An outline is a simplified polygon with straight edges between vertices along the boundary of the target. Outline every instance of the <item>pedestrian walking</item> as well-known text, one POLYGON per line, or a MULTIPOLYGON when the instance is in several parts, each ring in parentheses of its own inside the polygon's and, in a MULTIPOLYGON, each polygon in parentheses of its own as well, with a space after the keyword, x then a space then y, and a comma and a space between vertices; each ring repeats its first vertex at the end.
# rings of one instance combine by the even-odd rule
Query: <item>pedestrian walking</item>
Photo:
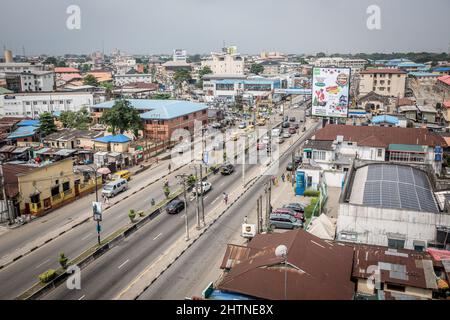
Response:
POLYGON ((169 162, 168 166, 169 174, 171 171, 171 165, 169 162))
POLYGON ((285 175, 283 172, 281 176, 282 182, 285 182, 285 175))
POLYGON ((228 194, 225 192, 223 192, 223 196, 225 205, 227 205, 228 201, 228 194))

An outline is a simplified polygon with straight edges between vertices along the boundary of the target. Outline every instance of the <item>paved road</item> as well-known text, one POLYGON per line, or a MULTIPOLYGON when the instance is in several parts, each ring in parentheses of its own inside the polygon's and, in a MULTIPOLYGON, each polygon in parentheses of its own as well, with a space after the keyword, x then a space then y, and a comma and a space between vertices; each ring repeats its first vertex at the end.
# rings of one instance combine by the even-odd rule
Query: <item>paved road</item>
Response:
MULTIPOLYGON (((228 243, 239 231, 245 216, 254 210, 257 197, 262 193, 264 183, 267 182, 267 178, 260 180, 239 200, 209 229, 204 233, 200 239, 196 242, 165 272, 138 298, 142 300, 183 299, 187 297, 200 296, 202 291, 211 281, 215 281, 220 271, 219 267, 228 243)), ((288 152, 280 161, 280 167, 285 167, 290 160, 290 155, 288 152)), ((303 140, 299 140, 292 148, 297 148, 303 140)))

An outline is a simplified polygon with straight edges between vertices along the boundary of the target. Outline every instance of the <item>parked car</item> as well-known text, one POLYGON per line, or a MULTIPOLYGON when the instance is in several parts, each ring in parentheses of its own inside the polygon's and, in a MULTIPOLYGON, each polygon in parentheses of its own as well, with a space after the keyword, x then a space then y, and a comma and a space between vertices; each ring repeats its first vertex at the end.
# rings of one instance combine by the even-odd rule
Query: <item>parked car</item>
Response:
POLYGON ((281 144, 285 141, 283 137, 279 136, 280 137, 275 137, 274 140, 275 143, 281 144))
POLYGON ((291 134, 287 131, 283 133, 282 136, 284 138, 290 138, 291 136, 291 134))
POLYGON ((289 118, 288 116, 284 116, 283 121, 286 122, 290 119, 289 118))
POLYGON ((284 229, 294 229, 303 227, 303 222, 300 220, 289 214, 270 214, 269 219, 269 221, 271 229, 279 228, 284 229))
POLYGON ((291 122, 295 122, 296 120, 296 118, 294 117, 290 117, 289 120, 291 122))
POLYGON ((289 128, 290 126, 289 122, 283 122, 282 124, 282 128, 289 128))
POLYGON ((234 166, 230 163, 225 163, 220 166, 220 173, 223 175, 228 175, 234 172, 234 166))
POLYGON ((238 127, 240 129, 245 129, 247 126, 248 125, 244 122, 241 122, 238 127))
POLYGON ((293 125, 295 129, 299 129, 299 124, 298 123, 294 123, 293 125))
POLYGON ((119 193, 124 191, 128 189, 128 184, 126 179, 120 178, 115 180, 104 185, 102 192, 102 195, 107 197, 110 198, 115 196, 119 193))
POLYGON ((216 140, 215 142, 214 140, 213 146, 213 150, 222 150, 224 147, 224 141, 222 141, 216 140))
POLYGON ((175 147, 176 152, 178 152, 180 154, 191 150, 191 145, 186 141, 179 144, 175 147))
POLYGON ((174 199, 167 205, 166 209, 167 213, 172 214, 176 214, 183 210, 185 207, 185 202, 179 199, 174 199))
POLYGON ((288 131, 290 134, 296 134, 297 130, 296 128, 292 127, 290 127, 288 131))
POLYGON ((222 126, 222 124, 217 122, 214 123, 210 126, 215 129, 220 129, 222 126))
POLYGON ((296 155, 298 156, 294 156, 294 162, 296 165, 297 167, 301 162, 302 164, 302 156, 296 155))
POLYGON ((295 165, 291 162, 289 162, 286 167, 286 170, 289 171, 294 171, 295 169, 295 165))
POLYGON ((304 219, 303 210, 302 212, 294 210, 294 209, 286 207, 283 206, 283 208, 279 208, 273 211, 272 214, 287 214, 292 216, 296 218, 297 219, 302 220, 302 223, 304 219))
POLYGON ((192 193, 195 195, 200 194, 202 194, 202 190, 204 194, 211 190, 212 186, 210 182, 206 181, 201 181, 203 182, 198 182, 192 193))
POLYGON ((283 208, 288 208, 294 210, 294 211, 303 213, 305 209, 306 205, 302 203, 291 203, 283 205, 283 208))
POLYGON ((280 135, 281 131, 279 128, 274 128, 276 129, 272 129, 271 136, 274 137, 278 137, 280 135))

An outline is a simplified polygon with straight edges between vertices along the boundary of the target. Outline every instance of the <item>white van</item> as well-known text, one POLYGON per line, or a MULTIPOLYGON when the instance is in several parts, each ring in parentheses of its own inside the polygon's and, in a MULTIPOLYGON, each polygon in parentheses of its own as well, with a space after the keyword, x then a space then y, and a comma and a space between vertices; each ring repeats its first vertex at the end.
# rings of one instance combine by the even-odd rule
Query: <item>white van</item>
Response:
POLYGON ((280 136, 281 130, 278 128, 274 128, 276 129, 272 129, 271 135, 272 137, 276 137, 280 136))
POLYGON ((128 189, 128 185, 127 180, 121 178, 116 180, 115 180, 104 185, 102 192, 102 195, 107 197, 110 198, 115 196, 119 193, 124 191, 128 189))

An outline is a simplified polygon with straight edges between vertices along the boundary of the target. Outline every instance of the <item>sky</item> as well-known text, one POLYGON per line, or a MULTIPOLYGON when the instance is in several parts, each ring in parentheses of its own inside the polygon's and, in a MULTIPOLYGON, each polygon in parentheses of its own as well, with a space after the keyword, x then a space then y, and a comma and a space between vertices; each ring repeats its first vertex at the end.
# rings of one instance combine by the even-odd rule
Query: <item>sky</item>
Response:
POLYGON ((418 51, 445 52, 450 51, 450 34, 447 21, 450 14, 450 0, 444 0, 149 0, 0 0, 0 46, 12 49, 14 54, 21 54, 24 46, 26 55, 47 54, 51 55, 92 53, 97 50, 109 53, 116 48, 131 54, 149 54, 170 53, 177 48, 187 49, 188 54, 204 54, 220 50, 223 45, 236 45, 240 53, 256 54, 262 51, 278 51, 286 53, 311 53, 406 52, 418 51), (66 11, 71 4, 80 7, 80 29, 70 29, 65 25, 70 15, 66 11), (366 12, 370 5, 376 5, 380 9, 379 22, 380 29, 368 30, 367 21, 371 15, 366 12))

